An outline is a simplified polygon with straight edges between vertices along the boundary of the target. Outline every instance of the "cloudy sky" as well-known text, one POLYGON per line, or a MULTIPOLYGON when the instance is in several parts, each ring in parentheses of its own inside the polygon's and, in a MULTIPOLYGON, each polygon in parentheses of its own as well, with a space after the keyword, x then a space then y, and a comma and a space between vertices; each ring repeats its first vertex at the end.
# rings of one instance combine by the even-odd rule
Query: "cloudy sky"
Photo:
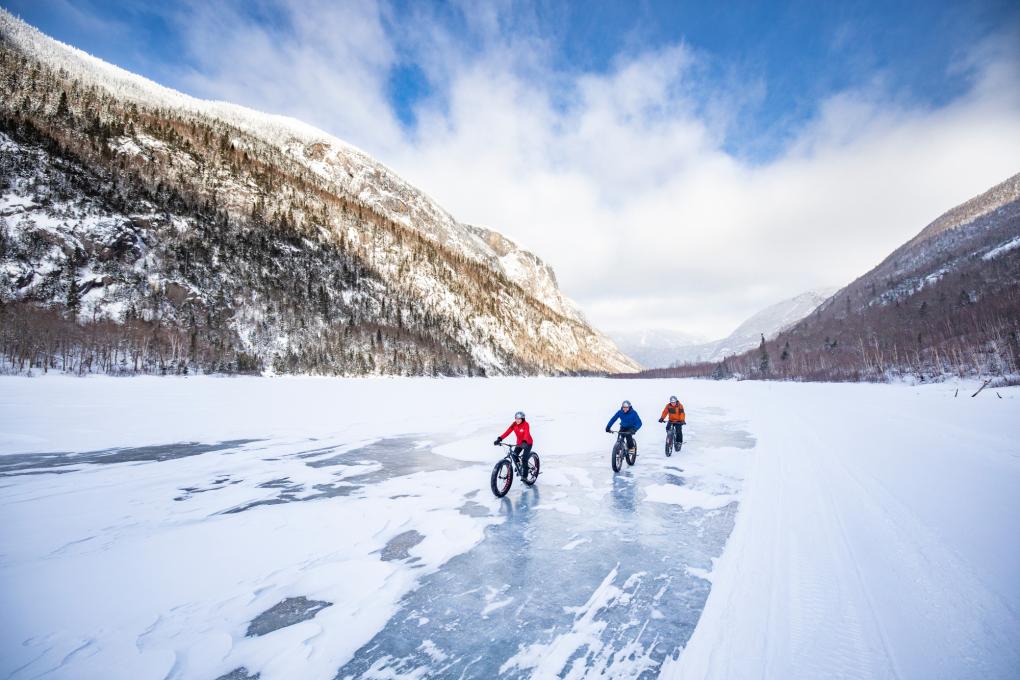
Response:
POLYGON ((604 331, 663 327, 718 338, 764 306, 813 288, 844 285, 873 266, 940 213, 1020 171, 1020 6, 1013 2, 735 2, 444 3, 299 0, 116 2, 105 0, 0 0, 1 4, 45 32, 92 54, 195 96, 222 99, 303 119, 367 151, 437 199, 461 221, 497 228, 555 266, 561 286, 604 331))

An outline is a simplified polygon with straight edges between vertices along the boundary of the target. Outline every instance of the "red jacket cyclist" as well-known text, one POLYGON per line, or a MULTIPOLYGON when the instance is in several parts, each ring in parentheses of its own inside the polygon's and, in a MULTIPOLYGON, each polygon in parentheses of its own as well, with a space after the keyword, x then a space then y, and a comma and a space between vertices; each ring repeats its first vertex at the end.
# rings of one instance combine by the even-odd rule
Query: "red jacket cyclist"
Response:
POLYGON ((516 447, 513 454, 521 456, 521 469, 526 471, 528 459, 534 443, 530 431, 529 425, 525 418, 524 412, 519 411, 515 413, 514 420, 503 434, 495 439, 494 445, 500 445, 503 439, 513 432, 517 438, 516 447))

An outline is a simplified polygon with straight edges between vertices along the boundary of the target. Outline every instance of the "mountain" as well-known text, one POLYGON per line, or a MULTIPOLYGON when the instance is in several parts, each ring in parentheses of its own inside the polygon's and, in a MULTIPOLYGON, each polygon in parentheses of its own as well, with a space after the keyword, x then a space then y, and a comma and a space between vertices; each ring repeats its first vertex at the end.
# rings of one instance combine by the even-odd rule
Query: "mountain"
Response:
POLYGON ((660 342, 655 353, 642 354, 641 350, 618 336, 613 336, 619 346, 629 355, 648 367, 662 367, 680 364, 720 360, 724 357, 738 354, 759 345, 762 334, 771 339, 809 314, 832 293, 832 288, 814 291, 810 291, 772 305, 758 312, 745 321, 726 337, 715 341, 660 342), (649 357, 649 362, 643 361, 642 356, 649 357))
POLYGON ((759 348, 716 365, 705 363, 675 372, 686 375, 725 375, 733 373, 749 377, 781 377, 824 380, 882 380, 905 375, 919 380, 940 379, 946 376, 1014 376, 1020 371, 1020 173, 942 215, 868 272, 833 295, 802 320, 759 348))
POLYGON ((612 333, 611 338, 623 352, 645 367, 665 366, 675 362, 678 355, 684 348, 705 343, 705 338, 696 335, 665 329, 653 329, 645 331, 622 332, 612 333))
POLYGON ((594 328, 559 289, 552 268, 495 231, 459 222, 433 200, 362 151, 302 122, 225 103, 198 100, 158 85, 49 38, 0 9, 0 77, 5 86, 0 108, 0 347, 9 367, 119 372, 258 371, 339 374, 552 374, 633 370, 637 366, 594 328))

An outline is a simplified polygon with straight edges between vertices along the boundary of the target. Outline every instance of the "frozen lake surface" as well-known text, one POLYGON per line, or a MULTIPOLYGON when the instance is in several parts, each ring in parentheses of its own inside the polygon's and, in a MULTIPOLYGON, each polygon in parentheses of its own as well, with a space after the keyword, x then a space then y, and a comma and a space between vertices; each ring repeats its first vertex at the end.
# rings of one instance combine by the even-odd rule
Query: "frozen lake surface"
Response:
POLYGON ((583 380, 55 380, 4 379, 0 403, 0 665, 1 677, 175 679, 378 678, 821 677, 837 658, 843 677, 1009 677, 1017 662, 1020 549, 1012 529, 1020 519, 1017 391, 984 402, 952 400, 953 388, 583 380), (489 472, 502 453, 490 442, 526 404, 543 470, 534 488, 516 482, 503 500, 489 491, 489 472), (622 395, 633 400, 644 420, 636 465, 613 474, 608 459, 614 439, 601 431, 622 395), (666 458, 658 410, 674 391, 685 401, 690 419, 682 452, 666 458), (875 409, 868 424, 847 422, 843 415, 865 401, 875 409))
MULTIPOLYGON (((661 450, 648 446, 653 450, 639 455, 637 464, 613 475, 608 456, 579 455, 555 458, 556 474, 578 481, 547 489, 540 483, 527 489, 519 482, 491 513, 501 520, 488 528, 485 539, 469 551, 455 557, 404 598, 395 617, 339 671, 337 678, 398 677, 423 672, 430 677, 491 677, 497 670, 502 677, 613 675, 621 677, 656 677, 664 659, 677 656, 694 629, 709 591, 709 582, 696 575, 710 570, 713 558, 718 556, 733 525, 736 502, 711 510, 648 502, 645 488, 651 485, 683 486, 682 454, 667 459, 661 450)), ((474 500, 488 490, 466 494, 461 511, 476 517, 493 505, 474 500)), ((372 459, 372 446, 361 453, 372 459)))
MULTIPOLYGON (((683 462, 695 452, 721 446, 753 447, 754 440, 744 431, 713 414, 713 434, 703 443, 689 433, 687 449, 668 459, 650 436, 635 465, 614 475, 609 464, 610 436, 602 452, 549 456, 539 484, 529 488, 517 480, 507 497, 496 500, 487 487, 490 466, 444 456, 421 436, 389 437, 359 447, 279 444, 266 440, 239 440, 210 444, 182 443, 81 452, 11 454, 0 458, 0 473, 9 485, 28 475, 63 474, 53 492, 96 482, 106 476, 97 466, 129 466, 132 483, 160 475, 159 466, 169 462, 185 467, 193 456, 216 456, 218 472, 179 487, 169 503, 186 504, 200 495, 229 490, 233 498, 250 491, 251 498, 218 509, 217 514, 258 513, 260 522, 270 522, 289 503, 341 503, 371 487, 401 484, 407 491, 390 500, 414 500, 416 480, 442 486, 443 472, 470 471, 478 487, 465 493, 450 489, 449 506, 467 517, 486 520, 484 539, 420 579, 399 601, 398 609, 382 629, 337 670, 336 678, 427 676, 482 677, 584 676, 594 673, 623 677, 655 677, 664 659, 677 657, 695 627, 711 586, 703 577, 721 552, 734 521, 737 503, 727 499, 734 489, 725 487, 722 507, 708 509, 648 501, 646 488, 685 485, 683 462), (294 479, 286 473, 296 464, 331 474, 337 481, 311 483, 294 479), (229 473, 231 457, 248 462, 253 451, 260 457, 259 478, 246 478, 242 469, 229 473)), ((311 619, 334 603, 301 596, 287 597, 250 620, 245 637, 262 637, 311 619)), ((406 530, 391 537, 377 553, 379 560, 421 568, 413 549, 431 532, 445 529, 425 522, 422 530, 406 530)), ((496 461, 500 453, 481 437, 477 447, 496 461)), ((238 666, 220 678, 252 677, 248 668, 238 666)), ((102 540, 104 531, 77 541, 102 540)), ((170 504, 161 510, 171 515, 178 509, 170 504)))

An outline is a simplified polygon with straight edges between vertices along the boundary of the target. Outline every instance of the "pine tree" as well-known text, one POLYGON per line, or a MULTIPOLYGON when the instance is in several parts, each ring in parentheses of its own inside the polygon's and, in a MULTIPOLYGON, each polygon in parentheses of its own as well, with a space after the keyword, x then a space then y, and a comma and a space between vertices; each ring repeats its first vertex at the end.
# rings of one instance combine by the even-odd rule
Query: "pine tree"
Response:
POLYGON ((70 313, 72 319, 76 319, 80 308, 80 297, 79 288, 76 278, 76 264, 72 261, 69 265, 68 269, 69 275, 69 281, 68 290, 66 298, 66 306, 70 313))
POLYGON ((712 379, 719 380, 727 378, 731 375, 725 359, 724 359, 718 363, 713 370, 712 375, 712 379))
MULTIPOLYGON (((6 256, 10 241, 9 231, 6 219, 2 216, 0 216, 0 258, 5 258, 6 256)), ((4 182, 0 181, 0 188, 3 188, 2 183, 4 182)))
POLYGON ((759 371, 763 377, 770 375, 771 369, 770 357, 766 348, 764 335, 762 333, 759 349, 759 371))
POLYGON ((70 117, 70 110, 66 91, 62 91, 60 97, 56 112, 56 117, 63 119, 70 117))

